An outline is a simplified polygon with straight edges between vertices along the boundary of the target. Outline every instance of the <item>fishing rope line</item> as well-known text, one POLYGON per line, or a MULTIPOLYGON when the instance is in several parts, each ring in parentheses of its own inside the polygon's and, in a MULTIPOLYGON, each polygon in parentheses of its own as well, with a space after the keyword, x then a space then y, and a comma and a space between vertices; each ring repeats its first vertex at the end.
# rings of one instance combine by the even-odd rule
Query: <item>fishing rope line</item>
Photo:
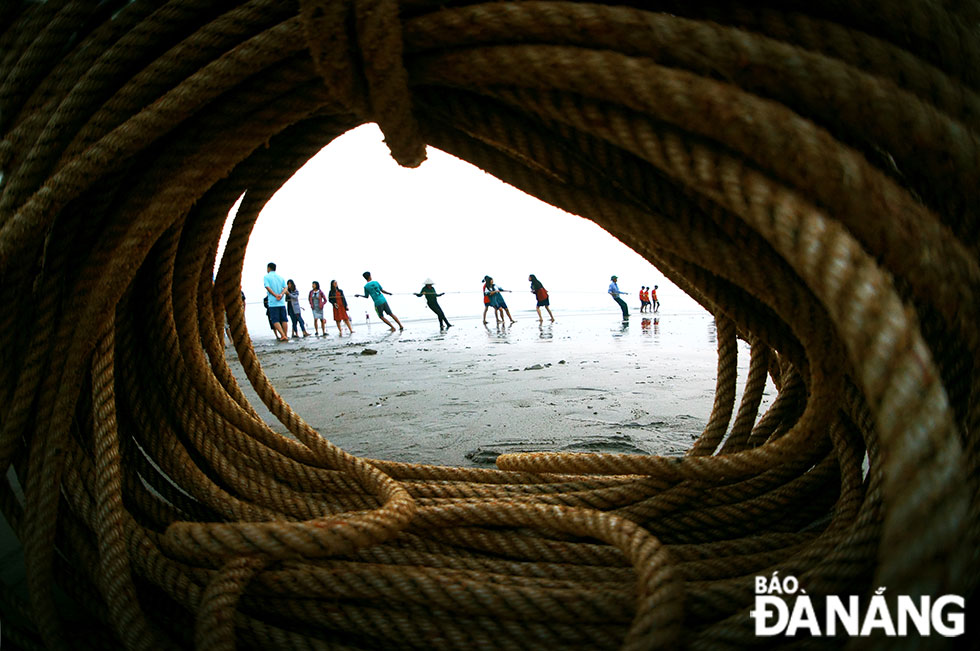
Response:
MULTIPOLYGON (((978 3, 929 0, 603 3, 352 0, 47 1, 0 4, 0 292, 7 308, 0 317, 0 508, 23 547, 29 599, 0 589, 3 640, 26 648, 383 649, 707 649, 757 645, 751 616, 757 576, 793 576, 814 600, 822 595, 973 595, 980 575, 980 330, 980 48, 978 3), (494 470, 418 465, 352 456, 294 413, 265 375, 245 326, 240 284, 246 245, 262 206, 306 161, 340 135, 368 121, 378 123, 394 159, 405 166, 423 165, 426 145, 441 149, 556 207, 591 220, 648 260, 715 316, 719 367, 714 405, 703 434, 683 457, 539 452, 501 455, 494 470), (222 332, 226 321, 248 382, 289 436, 263 422, 228 368, 222 332), (226 216, 244 193, 220 261, 215 256, 226 216), (751 344, 748 374, 737 376, 738 338, 751 344), (759 413, 767 377, 779 395, 759 413)), ((843 638, 808 639, 813 646, 840 647, 843 638)))

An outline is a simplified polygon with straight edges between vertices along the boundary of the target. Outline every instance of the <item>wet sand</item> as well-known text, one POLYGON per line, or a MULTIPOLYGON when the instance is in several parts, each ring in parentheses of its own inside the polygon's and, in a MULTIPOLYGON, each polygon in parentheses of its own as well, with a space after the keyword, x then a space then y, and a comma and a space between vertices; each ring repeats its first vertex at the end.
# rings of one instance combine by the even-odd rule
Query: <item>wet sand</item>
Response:
MULTIPOLYGON (((407 462, 489 467, 500 453, 531 451, 578 451, 682 455, 706 425, 714 397, 717 352, 713 319, 707 314, 662 314, 655 320, 635 313, 625 327, 615 313, 556 314, 558 322, 539 325, 534 312, 514 313, 518 323, 504 327, 484 326, 478 318, 454 319, 455 327, 440 333, 435 319, 406 322, 406 331, 391 333, 381 323, 355 325, 354 336, 338 337, 334 328, 326 338, 309 337, 282 343, 260 337, 254 344, 264 370, 286 401, 315 429, 348 452, 361 456, 407 462)), ((253 404, 277 432, 287 430, 262 408, 229 345, 229 362, 253 404)), ((739 382, 748 367, 748 345, 739 342, 739 382)), ((763 401, 763 410, 776 393, 770 388, 763 401)))

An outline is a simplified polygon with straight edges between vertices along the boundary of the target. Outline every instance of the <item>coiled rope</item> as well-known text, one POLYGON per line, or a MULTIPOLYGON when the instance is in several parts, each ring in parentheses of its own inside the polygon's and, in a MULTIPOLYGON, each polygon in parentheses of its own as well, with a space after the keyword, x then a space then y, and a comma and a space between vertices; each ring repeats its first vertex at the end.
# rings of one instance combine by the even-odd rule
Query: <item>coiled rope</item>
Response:
MULTIPOLYGON (((47 1, 0 4, 0 294, 0 461, 0 506, 24 547, 30 604, 0 590, 4 637, 24 647, 155 648, 730 648, 757 644, 750 611, 756 575, 794 575, 811 597, 836 594, 974 595, 979 577, 980 260, 980 3, 919 0, 606 3, 401 0, 47 1), (465 159, 528 193, 592 220, 640 253, 717 317, 719 354, 716 402, 703 436, 684 457, 544 453, 504 455, 495 470, 412 465, 353 457, 292 412, 263 374, 245 328, 239 286, 247 238, 264 203, 306 160, 340 134, 369 120, 379 124, 398 163, 418 166, 427 143, 465 159), (220 333, 226 318, 249 382, 293 438, 278 435, 256 415, 227 367, 220 333), (736 411, 736 336, 752 343, 750 370, 736 411), (244 192, 216 279, 211 274, 225 215, 244 192), (764 415, 758 409, 768 375, 780 393, 764 415)), ((839 646, 842 638, 812 638, 813 646, 839 646)))

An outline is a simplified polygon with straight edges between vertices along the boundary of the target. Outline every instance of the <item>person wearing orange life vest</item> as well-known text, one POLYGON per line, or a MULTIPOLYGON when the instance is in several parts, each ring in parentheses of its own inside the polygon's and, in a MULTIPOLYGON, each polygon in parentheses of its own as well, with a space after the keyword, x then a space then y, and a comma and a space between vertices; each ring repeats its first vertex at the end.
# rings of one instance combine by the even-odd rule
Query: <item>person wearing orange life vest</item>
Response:
POLYGON ((660 303, 657 297, 656 289, 657 290, 659 285, 655 285, 651 291, 650 300, 654 312, 659 312, 660 303))
POLYGON ((556 321, 550 308, 550 300, 548 292, 534 274, 530 274, 528 279, 531 283, 531 292, 535 294, 537 301, 536 309, 539 317, 539 323, 543 323, 543 318, 541 312, 541 307, 545 307, 550 317, 551 322, 556 321))

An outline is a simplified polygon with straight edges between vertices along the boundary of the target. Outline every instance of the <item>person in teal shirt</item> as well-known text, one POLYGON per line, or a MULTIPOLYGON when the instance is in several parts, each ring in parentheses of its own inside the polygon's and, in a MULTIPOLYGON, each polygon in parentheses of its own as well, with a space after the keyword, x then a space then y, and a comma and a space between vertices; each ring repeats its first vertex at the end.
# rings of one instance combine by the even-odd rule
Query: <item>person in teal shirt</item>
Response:
POLYGON ((364 287, 364 295, 355 295, 359 297, 370 298, 373 300, 376 312, 379 318, 394 331, 395 327, 385 318, 385 314, 391 316, 398 325, 400 330, 405 330, 399 319, 393 313, 384 295, 391 295, 391 293, 384 290, 378 282, 373 280, 370 272, 366 271, 362 275, 367 282, 364 287))
POLYGON ((267 292, 268 305, 270 318, 273 325, 273 329, 279 340, 284 341, 288 340, 288 329, 286 309, 286 281, 276 273, 276 265, 273 261, 267 264, 267 273, 264 277, 264 286, 267 292))

